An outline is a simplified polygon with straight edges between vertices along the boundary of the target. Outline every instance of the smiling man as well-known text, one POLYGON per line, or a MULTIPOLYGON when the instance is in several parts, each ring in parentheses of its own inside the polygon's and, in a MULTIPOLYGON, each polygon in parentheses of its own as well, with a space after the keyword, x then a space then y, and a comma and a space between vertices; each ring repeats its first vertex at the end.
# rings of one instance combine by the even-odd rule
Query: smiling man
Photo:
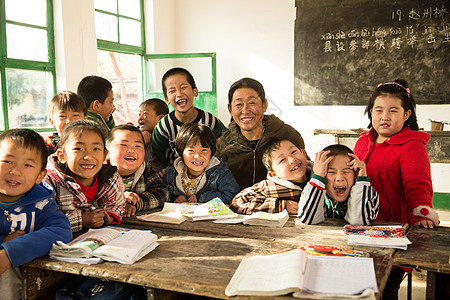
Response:
POLYGON ((152 134, 152 141, 151 145, 153 153, 167 166, 173 163, 177 155, 175 147, 175 138, 181 126, 186 123, 194 123, 208 126, 213 132, 216 138, 221 136, 222 132, 226 128, 220 120, 210 113, 194 107, 194 100, 198 95, 198 91, 193 76, 186 69, 180 68, 172 68, 165 73, 162 78, 162 85, 165 101, 173 107, 173 111, 161 119, 155 127, 152 134))
POLYGON ((232 119, 228 130, 224 131, 222 136, 217 141, 217 149, 215 155, 227 162, 232 173, 239 185, 241 190, 265 179, 267 174, 267 171, 262 162, 262 154, 268 143, 273 137, 281 137, 291 141, 299 149, 304 149, 305 145, 302 136, 292 127, 286 124, 274 115, 264 115, 267 109, 268 104, 262 84, 256 80, 251 78, 242 78, 236 82, 230 87, 228 95, 228 109, 232 119))

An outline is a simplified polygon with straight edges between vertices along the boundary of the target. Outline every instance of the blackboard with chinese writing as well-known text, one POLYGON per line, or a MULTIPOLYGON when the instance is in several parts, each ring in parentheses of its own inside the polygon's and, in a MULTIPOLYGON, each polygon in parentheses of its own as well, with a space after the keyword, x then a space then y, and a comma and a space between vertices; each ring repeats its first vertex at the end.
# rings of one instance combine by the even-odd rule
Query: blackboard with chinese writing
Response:
POLYGON ((304 0, 296 0, 295 45, 294 63, 295 85, 294 105, 366 105, 372 92, 378 83, 391 81, 399 78, 407 80, 412 93, 415 97, 417 104, 450 104, 449 66, 450 32, 448 0, 433 1, 389 0, 322 0, 318 1, 304 0))

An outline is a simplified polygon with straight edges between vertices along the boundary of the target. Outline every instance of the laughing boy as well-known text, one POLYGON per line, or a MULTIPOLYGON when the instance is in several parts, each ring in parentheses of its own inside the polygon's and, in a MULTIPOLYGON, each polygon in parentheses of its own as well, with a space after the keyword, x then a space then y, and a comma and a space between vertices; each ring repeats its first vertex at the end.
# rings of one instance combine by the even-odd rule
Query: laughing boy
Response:
POLYGON ((160 120, 154 129, 152 135, 152 152, 167 166, 173 163, 177 156, 177 152, 175 146, 175 138, 181 126, 186 123, 194 123, 208 126, 217 138, 221 136, 222 132, 226 128, 220 120, 210 113, 194 107, 194 100, 198 95, 198 91, 193 77, 191 73, 185 69, 181 68, 172 68, 165 73, 162 78, 162 87, 165 100, 169 104, 175 109, 160 120))
POLYGON ((314 174, 302 193, 298 208, 298 215, 300 220, 306 224, 317 224, 324 221, 325 217, 336 219, 344 219, 349 223, 353 225, 368 225, 376 218, 378 211, 378 194, 370 184, 370 179, 367 175, 365 163, 359 159, 349 148, 343 145, 336 144, 327 147, 316 154, 313 170, 314 174))

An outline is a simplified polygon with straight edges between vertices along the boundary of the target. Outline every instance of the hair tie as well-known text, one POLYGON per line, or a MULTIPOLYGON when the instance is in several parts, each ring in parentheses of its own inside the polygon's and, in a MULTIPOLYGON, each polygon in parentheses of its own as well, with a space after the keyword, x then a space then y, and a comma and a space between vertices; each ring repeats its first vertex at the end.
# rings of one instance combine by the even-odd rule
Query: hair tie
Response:
POLYGON ((377 88, 381 86, 388 85, 395 85, 400 87, 406 91, 409 98, 410 94, 410 89, 408 88, 406 88, 402 85, 396 82, 389 82, 387 83, 379 83, 377 87, 377 88))

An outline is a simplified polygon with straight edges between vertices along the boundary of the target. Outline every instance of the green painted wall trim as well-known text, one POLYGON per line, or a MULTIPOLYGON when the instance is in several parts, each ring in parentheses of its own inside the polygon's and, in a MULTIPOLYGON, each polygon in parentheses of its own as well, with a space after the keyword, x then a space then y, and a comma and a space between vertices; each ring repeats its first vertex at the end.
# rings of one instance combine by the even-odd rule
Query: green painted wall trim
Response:
POLYGON ((434 193, 433 198, 433 206, 435 209, 448 210, 450 211, 450 193, 434 193))

